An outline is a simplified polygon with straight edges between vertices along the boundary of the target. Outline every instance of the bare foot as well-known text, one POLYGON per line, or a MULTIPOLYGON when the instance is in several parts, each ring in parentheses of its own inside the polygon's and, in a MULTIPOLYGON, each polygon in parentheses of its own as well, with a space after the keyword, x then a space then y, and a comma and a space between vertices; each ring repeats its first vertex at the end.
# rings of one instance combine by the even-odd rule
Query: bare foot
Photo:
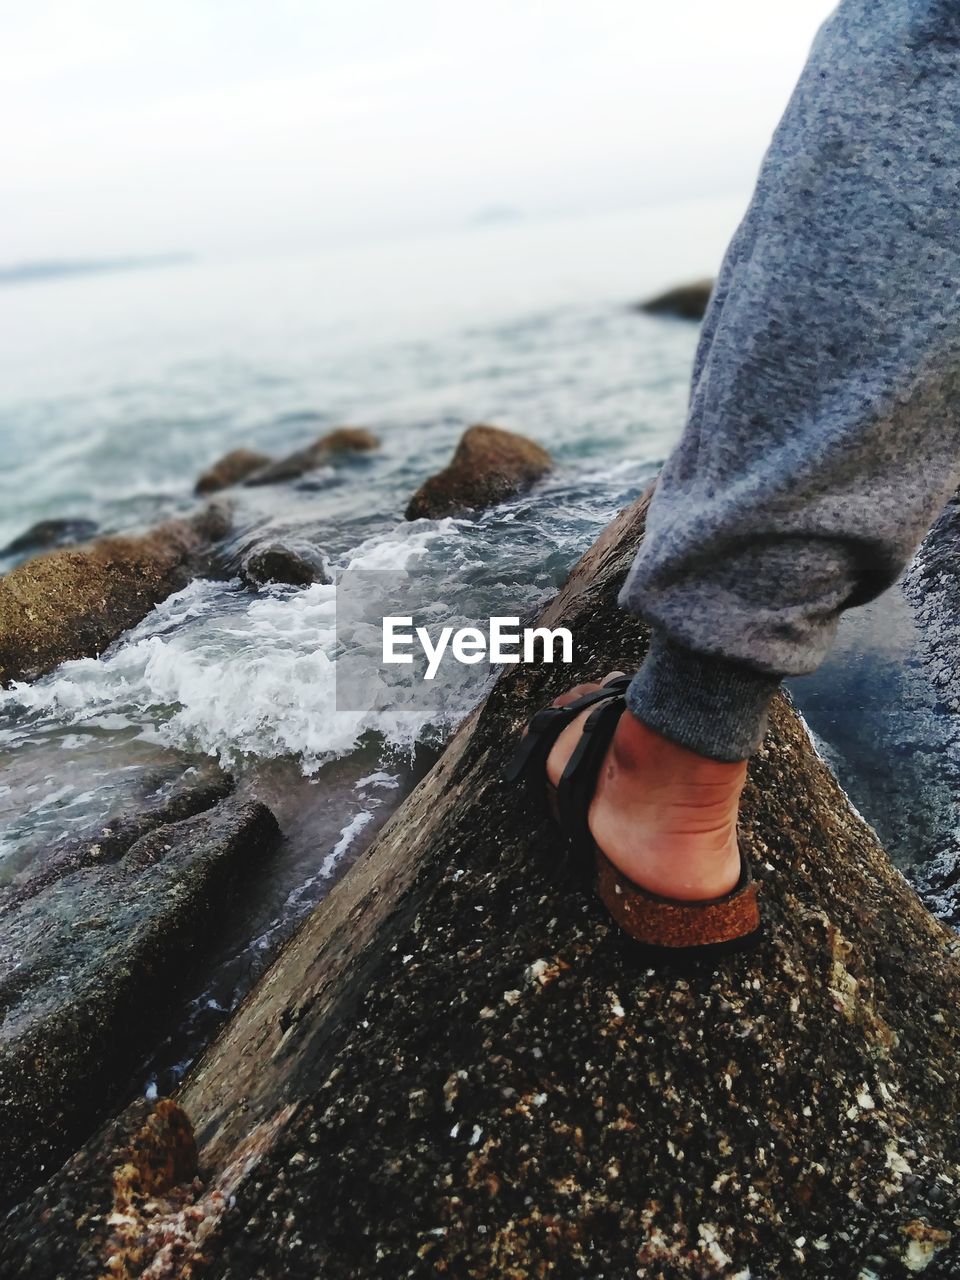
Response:
MULTIPOLYGON (((589 815, 589 828, 602 851, 625 875, 647 890, 673 899, 696 900, 720 896, 735 888, 741 872, 736 830, 739 801, 746 776, 746 762, 728 764, 705 758, 662 737, 626 711, 621 718, 598 780, 589 815)), ((590 707, 561 733, 547 761, 547 775, 554 786, 577 743, 590 707)), ((561 706, 602 686, 598 683, 578 685, 554 701, 561 706)))

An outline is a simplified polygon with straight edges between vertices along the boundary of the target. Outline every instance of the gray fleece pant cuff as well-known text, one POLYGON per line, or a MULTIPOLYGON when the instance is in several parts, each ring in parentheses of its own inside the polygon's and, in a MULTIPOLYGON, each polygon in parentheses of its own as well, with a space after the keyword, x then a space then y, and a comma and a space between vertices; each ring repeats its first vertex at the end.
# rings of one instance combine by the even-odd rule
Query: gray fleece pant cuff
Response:
POLYGON ((648 727, 687 749, 718 761, 731 762, 746 759, 756 751, 765 733, 769 705, 779 685, 779 679, 724 660, 701 655, 677 645, 655 632, 645 661, 627 690, 626 703, 631 712, 648 727))

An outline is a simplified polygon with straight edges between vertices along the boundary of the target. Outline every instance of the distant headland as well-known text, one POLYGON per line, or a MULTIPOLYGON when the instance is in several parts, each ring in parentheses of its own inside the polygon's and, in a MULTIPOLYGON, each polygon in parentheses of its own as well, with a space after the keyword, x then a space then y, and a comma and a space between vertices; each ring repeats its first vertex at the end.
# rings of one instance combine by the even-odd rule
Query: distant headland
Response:
POLYGON ((193 260, 193 255, 185 252, 143 257, 91 260, 75 260, 71 259, 30 261, 0 267, 0 285, 27 283, 70 276, 161 267, 185 263, 193 260))

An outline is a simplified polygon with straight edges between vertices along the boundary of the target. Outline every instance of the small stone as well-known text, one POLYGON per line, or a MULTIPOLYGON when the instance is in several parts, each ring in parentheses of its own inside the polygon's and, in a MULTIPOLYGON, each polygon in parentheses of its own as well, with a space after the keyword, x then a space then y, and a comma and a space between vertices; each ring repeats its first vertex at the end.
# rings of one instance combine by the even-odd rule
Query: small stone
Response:
POLYGON ((411 1119, 417 1119, 422 1117, 428 1113, 429 1109, 429 1096, 426 1090, 422 1088, 418 1088, 410 1091, 408 1095, 408 1108, 411 1119))
POLYGON ((254 548, 244 556, 240 568, 240 576, 246 584, 257 587, 272 583, 303 587, 329 581, 319 553, 305 546, 298 548, 278 541, 254 548))
POLYGON ((544 987, 559 977, 561 971, 560 966, 556 961, 549 961, 542 959, 538 959, 528 966, 525 971, 525 976, 528 981, 534 981, 544 987))

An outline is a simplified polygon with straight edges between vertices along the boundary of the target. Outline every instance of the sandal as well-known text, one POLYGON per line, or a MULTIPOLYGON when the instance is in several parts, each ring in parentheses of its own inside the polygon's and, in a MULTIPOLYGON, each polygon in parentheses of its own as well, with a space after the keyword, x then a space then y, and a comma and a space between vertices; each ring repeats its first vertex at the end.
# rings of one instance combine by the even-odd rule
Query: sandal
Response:
POLYGON ((762 932, 755 882, 746 855, 740 850, 741 870, 738 884, 724 896, 705 900, 670 899, 647 891, 620 871, 598 847, 589 829, 588 814, 598 775, 626 705, 624 695, 631 678, 620 677, 562 707, 549 706, 536 712, 506 769, 507 782, 525 780, 536 798, 546 797, 548 807, 572 854, 596 874, 596 891, 617 925, 639 945, 650 959, 711 959, 730 952, 750 950, 759 943, 762 932), (546 777, 547 759, 561 732, 588 707, 595 708, 584 722, 582 734, 555 788, 546 777))

